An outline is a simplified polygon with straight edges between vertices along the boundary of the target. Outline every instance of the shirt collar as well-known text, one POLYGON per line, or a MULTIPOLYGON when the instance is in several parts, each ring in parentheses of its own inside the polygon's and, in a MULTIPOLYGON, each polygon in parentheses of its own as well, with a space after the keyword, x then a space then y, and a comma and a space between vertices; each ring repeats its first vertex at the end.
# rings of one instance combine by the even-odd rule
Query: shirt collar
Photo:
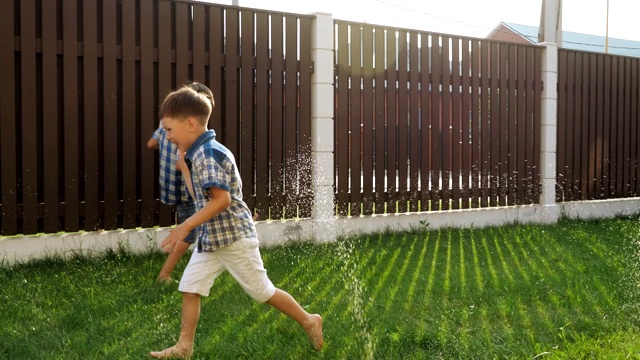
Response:
POLYGON ((195 141, 187 151, 185 155, 185 158, 192 159, 193 155, 201 145, 211 139, 215 139, 216 134, 214 130, 207 130, 196 139, 195 141))

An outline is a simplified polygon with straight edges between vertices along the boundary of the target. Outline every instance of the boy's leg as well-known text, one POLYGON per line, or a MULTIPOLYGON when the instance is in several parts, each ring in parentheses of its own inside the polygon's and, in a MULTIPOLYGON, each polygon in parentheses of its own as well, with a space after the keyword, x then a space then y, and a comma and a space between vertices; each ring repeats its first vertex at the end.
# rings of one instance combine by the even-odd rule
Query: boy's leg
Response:
POLYGON ((270 305, 291 318, 301 325, 307 334, 315 350, 320 350, 323 344, 322 316, 315 314, 310 314, 304 310, 294 298, 289 293, 277 288, 274 294, 266 303, 270 305))
POLYGON ((187 358, 191 356, 193 352, 195 334, 196 328, 200 313, 200 295, 192 293, 183 293, 183 298, 181 320, 181 327, 179 340, 174 346, 158 352, 151 352, 150 355, 155 358, 187 358))
POLYGON ((181 241, 171 250, 157 277, 158 281, 172 282, 171 274, 180 259, 185 253, 189 247, 191 245, 185 241, 181 241))
POLYGON ((185 269, 179 285, 179 290, 183 295, 180 336, 176 345, 159 352, 151 352, 150 355, 156 358, 183 358, 191 356, 193 351, 195 331, 200 312, 200 297, 209 295, 210 289, 214 281, 225 269, 223 264, 217 260, 217 253, 203 253, 193 252, 188 264, 185 269))
POLYGON ((322 319, 320 315, 307 313, 292 296, 283 290, 275 288, 266 273, 259 251, 257 239, 244 239, 218 250, 218 257, 232 276, 236 279, 243 289, 255 300, 259 302, 265 302, 271 305, 300 324, 304 329, 310 339, 315 350, 320 350, 323 344, 322 327, 322 319))
MULTIPOLYGON (((186 252, 190 245, 194 243, 196 238, 196 231, 194 228, 188 235, 184 241, 176 245, 172 251, 169 254, 158 275, 157 280, 160 281, 172 281, 171 274, 180 259, 186 252)), ((179 202, 176 207, 177 224, 181 224, 195 212, 195 205, 191 200, 186 202, 179 202)))

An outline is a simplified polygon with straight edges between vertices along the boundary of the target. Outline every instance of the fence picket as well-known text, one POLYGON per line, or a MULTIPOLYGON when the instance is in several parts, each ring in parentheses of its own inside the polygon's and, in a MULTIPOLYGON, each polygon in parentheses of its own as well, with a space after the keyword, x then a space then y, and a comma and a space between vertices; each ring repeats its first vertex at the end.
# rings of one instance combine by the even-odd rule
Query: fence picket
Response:
POLYGON ((120 136, 122 143, 121 152, 122 180, 122 228, 134 228, 138 226, 137 183, 139 159, 137 142, 136 123, 138 118, 137 105, 139 101, 137 94, 136 85, 139 81, 136 72, 136 23, 137 19, 136 10, 136 4, 132 1, 122 2, 122 11, 121 28, 122 34, 127 34, 122 37, 122 57, 121 61, 122 75, 121 85, 122 101, 121 105, 122 111, 121 116, 122 122, 120 136))
POLYGON ((75 1, 65 1, 63 5, 63 79, 64 93, 67 95, 63 97, 64 125, 64 195, 65 205, 64 210, 65 221, 64 231, 80 231, 79 220, 79 142, 78 95, 78 84, 77 17, 77 5, 75 1))
MULTIPOLYGON (((57 23, 57 16, 42 16, 42 102, 43 122, 42 126, 43 148, 43 184, 44 218, 43 231, 47 233, 54 233, 61 230, 59 206, 60 207, 59 191, 61 182, 60 165, 60 142, 58 138, 58 132, 60 124, 58 101, 60 95, 58 89, 60 79, 58 79, 58 61, 57 40, 58 36, 57 23)), ((58 0, 45 0, 42 5, 42 11, 46 14, 55 14, 58 4, 58 0)), ((97 201, 98 191, 92 196, 85 195, 86 207, 90 205, 92 199, 97 201)), ((91 3, 87 3, 86 11, 90 11, 91 3)), ((86 32, 85 37, 91 39, 90 32, 86 32)), ((91 68, 90 62, 84 66, 91 68)), ((3 176, 8 173, 3 170, 3 176)), ((91 98, 86 94, 85 99, 91 98)), ((89 181, 96 179, 89 177, 89 181)), ((90 50, 87 56, 91 56, 90 50)), ((2 159, 3 165, 6 159, 2 159)))
POLYGON ((409 171, 409 198, 410 204, 409 211, 416 212, 420 210, 419 193, 420 188, 418 183, 420 171, 420 141, 419 137, 420 133, 419 106, 419 82, 420 70, 418 61, 419 57, 418 35, 415 31, 410 33, 409 48, 409 118, 407 119, 408 125, 408 146, 409 156, 408 158, 410 166, 409 171))
POLYGON ((240 15, 241 16, 240 51, 241 58, 240 65, 240 101, 239 134, 240 132, 239 147, 240 151, 235 153, 237 164, 242 178, 243 186, 243 200, 246 202, 250 209, 254 208, 255 201, 254 178, 254 150, 255 136, 254 132, 255 124, 254 109, 255 103, 254 74, 254 62, 255 58, 254 41, 254 13, 250 11, 242 11, 240 15))
POLYGON ((229 7, 226 11, 225 23, 226 27, 225 62, 224 89, 225 93, 224 97, 225 101, 224 105, 223 122, 221 138, 222 142, 228 148, 235 154, 239 154, 239 121, 240 117, 239 108, 239 68, 238 57, 240 53, 239 44, 239 13, 237 9, 229 7))
POLYGON ((421 188, 419 199, 421 203, 421 211, 428 210, 431 197, 431 193, 429 185, 430 175, 430 155, 431 143, 430 132, 431 102, 431 98, 432 84, 430 75, 431 69, 430 47, 429 43, 432 35, 426 34, 421 34, 420 55, 420 128, 419 134, 420 144, 420 180, 421 188))
POLYGON ((118 181, 113 181, 120 178, 120 172, 118 164, 118 110, 118 99, 117 78, 113 75, 117 73, 117 56, 116 51, 117 17, 116 2, 102 2, 102 25, 103 57, 102 61, 103 69, 103 99, 102 103, 103 115, 103 133, 104 138, 102 179, 103 183, 104 221, 104 230, 116 230, 119 226, 118 193, 118 181))
MULTIPOLYGON (((14 55, 15 24, 13 16, 6 16, 0 23, 0 63, 4 71, 0 83, 0 120, 0 139, 1 143, 0 160, 1 178, 2 206, 2 235, 12 235, 18 233, 18 190, 17 186, 18 176, 16 169, 18 164, 15 154, 19 154, 16 140, 18 119, 16 115, 15 101, 16 65, 14 55)), ((0 1, 0 14, 14 14, 14 1, 0 1)))
POLYGON ((440 183, 439 187, 442 195, 442 200, 440 206, 440 210, 449 210, 451 198, 449 178, 451 174, 451 157, 452 139, 451 128, 452 124, 451 111, 451 71, 452 63, 450 62, 451 48, 451 37, 447 36, 441 36, 441 62, 440 62, 442 74, 441 101, 442 101, 439 124, 439 130, 442 138, 441 142, 440 157, 441 165, 439 179, 440 183))
POLYGON ((397 157, 398 185, 397 212, 404 213, 408 211, 407 202, 409 201, 408 186, 408 164, 409 158, 408 147, 410 146, 407 121, 409 116, 409 111, 408 107, 409 103, 408 85, 408 62, 409 46, 408 42, 407 31, 403 29, 398 29, 397 55, 398 59, 397 64, 398 77, 397 94, 397 112, 394 121, 397 131, 397 157))
POLYGON ((190 79, 204 84, 208 83, 205 73, 205 64, 206 60, 205 51, 205 36, 206 32, 205 21, 206 7, 202 4, 194 3, 191 7, 192 18, 191 43, 191 53, 192 55, 190 60, 191 66, 191 74, 190 79))
MULTIPOLYGON (((604 135, 604 129, 605 125, 604 118, 605 111, 604 100, 604 85, 604 55, 596 55, 597 61, 598 62, 596 84, 603 84, 597 88, 595 101, 597 110, 596 115, 596 133, 597 141, 595 144, 596 163, 595 170, 595 190, 594 199, 603 199, 603 189, 604 151, 604 144, 605 140, 604 135)), ((565 52, 560 51, 560 56, 564 56, 565 52)))
POLYGON ((514 45, 508 45, 508 106, 507 112, 508 114, 508 128, 506 133, 508 146, 508 151, 505 159, 506 163, 506 184, 507 200, 506 204, 512 206, 517 204, 516 195, 518 190, 517 157, 518 132, 517 109, 517 74, 518 65, 517 50, 518 46, 514 45))
POLYGON ((284 79, 284 47, 283 16, 279 14, 274 14, 271 21, 272 33, 272 42, 271 61, 272 65, 271 74, 270 103, 270 126, 271 130, 270 137, 271 141, 270 145, 271 151, 271 169, 270 188, 271 202, 270 207, 271 219, 280 219, 284 217, 284 191, 283 182, 285 153, 284 152, 284 116, 283 112, 284 106, 284 93, 283 89, 284 79))
POLYGON ((624 64, 626 59, 623 57, 617 57, 617 64, 618 68, 617 75, 617 84, 616 89, 617 93, 615 106, 616 112, 615 122, 616 136, 614 143, 616 145, 615 150, 616 154, 615 163, 615 188, 614 193, 616 197, 624 197, 623 187, 624 181, 623 177, 624 157, 624 153, 623 155, 626 129, 624 115, 624 104, 625 96, 624 91, 625 77, 625 68, 624 64))
MULTIPOLYGON (((526 203, 527 184, 526 169, 527 160, 526 153, 526 123, 529 117, 526 111, 526 99, 528 94, 526 76, 526 48, 519 46, 517 52, 517 72, 518 76, 517 87, 517 130, 516 135, 518 139, 517 152, 517 157, 514 159, 516 163, 517 181, 515 185, 517 194, 516 204, 521 205, 526 203)), ((558 72, 558 103, 560 103, 562 95, 562 90, 560 90, 563 86, 565 73, 558 72)), ((558 122, 558 139, 565 137, 566 122, 558 122)), ((563 168, 560 156, 558 155, 557 169, 559 175, 563 168)), ((563 150, 559 145, 557 149, 558 154, 563 150)), ((561 176, 555 177, 561 182, 561 176)), ((560 60, 559 67, 563 66, 560 60)))
POLYGON ((490 189, 492 185, 489 180, 491 171, 490 162, 491 147, 490 126, 490 120, 491 116, 489 107, 490 101, 489 95, 490 89, 490 61, 489 42, 483 41, 481 44, 481 57, 480 61, 481 67, 481 87, 480 91, 481 97, 480 101, 481 113, 481 123, 480 127, 481 137, 478 146, 480 161, 480 186, 481 192, 480 207, 485 207, 489 206, 490 189))
POLYGON ((153 150, 147 149, 146 145, 147 141, 158 126, 159 121, 157 117, 155 102, 156 95, 153 90, 155 86, 154 81, 155 76, 154 71, 154 19, 153 15, 154 9, 154 0, 140 0, 140 23, 140 92, 139 96, 140 128, 139 148, 140 154, 140 169, 139 173, 141 186, 140 188, 141 194, 140 226, 147 228, 154 226, 159 222, 155 217, 158 211, 155 194, 158 190, 158 180, 155 172, 157 153, 153 150))
POLYGON ((386 99, 387 105, 387 185, 388 192, 387 213, 397 213, 398 199, 399 194, 398 179, 397 139, 396 141, 397 131, 397 113, 398 109, 397 86, 396 87, 398 65, 396 61, 397 51, 397 33, 395 29, 387 29, 387 36, 386 56, 387 66, 387 88, 386 86, 387 95, 386 99))
POLYGON ((20 87, 21 91, 19 95, 20 109, 23 120, 21 127, 21 164, 22 180, 20 184, 22 200, 22 233, 27 234, 33 234, 38 232, 37 218, 38 192, 38 165, 39 161, 37 140, 38 132, 36 69, 36 28, 35 19, 31 14, 35 13, 35 0, 25 0, 20 2, 20 43, 21 47, 20 60, 20 87))
POLYGON ((583 195, 581 187, 580 174, 582 173, 583 161, 581 150, 581 143, 582 135, 585 131, 582 125, 581 121, 583 114, 583 104, 585 100, 584 98, 582 78, 583 70, 583 54, 577 52, 575 59, 575 64, 573 68, 574 74, 574 108, 572 121, 573 125, 571 132, 573 137, 572 142, 574 146, 568 150, 573 153, 572 180, 571 185, 574 195, 574 199, 580 199, 583 195))
POLYGON ((592 119, 595 111, 592 112, 592 107, 594 98, 591 97, 591 83, 592 83, 590 75, 592 68, 592 60, 589 54, 584 53, 583 56, 584 61, 582 78, 583 76, 582 96, 584 100, 582 103, 582 109, 583 117, 582 126, 583 130, 581 140, 580 138, 581 148, 581 155, 583 162, 580 175, 581 179, 581 198, 591 198, 592 194, 592 190, 590 186, 591 181, 589 175, 593 163, 591 160, 591 153, 590 149, 593 143, 590 142, 593 133, 591 117, 592 119))
POLYGON ((441 88, 440 92, 441 100, 441 106, 439 124, 438 128, 440 139, 440 157, 441 165, 439 175, 439 187, 441 194, 440 210, 449 210, 451 198, 450 185, 449 179, 451 174, 451 152, 452 144, 451 139, 452 135, 451 130, 452 123, 451 112, 451 70, 452 64, 450 59, 451 53, 451 37, 444 34, 441 38, 441 57, 440 61, 441 71, 441 88))
MULTIPOLYGON (((157 107, 161 104, 165 97, 174 87, 171 76, 172 72, 172 62, 171 55, 173 50, 171 46, 173 17, 172 4, 167 1, 161 1, 157 3, 158 10, 157 26, 158 48, 157 71, 158 75, 157 94, 157 107)), ((174 224, 174 219, 171 208, 161 202, 158 202, 158 214, 160 226, 170 226, 174 224)))
MULTIPOLYGON (((610 189, 610 182, 611 178, 610 174, 611 160, 611 153, 610 149, 611 139, 611 110, 612 106, 611 101, 612 85, 612 81, 605 82, 604 96, 603 133, 604 131, 603 153, 602 157, 603 161, 602 186, 602 190, 603 198, 608 198, 612 195, 610 189)), ((612 70, 612 61, 615 58, 605 57, 604 62, 604 71, 603 78, 612 79, 611 68, 612 70)))
POLYGON ((349 63, 349 53, 348 24, 343 22, 338 22, 337 29, 337 61, 336 65, 337 79, 337 98, 335 110, 336 132, 335 138, 336 142, 335 156, 337 178, 336 183, 338 215, 343 216, 347 216, 349 209, 349 133, 349 86, 350 82, 348 69, 349 63))
POLYGON ((507 65, 508 55, 507 44, 501 43, 498 48, 499 53, 498 58, 499 104, 498 129, 498 137, 495 139, 499 148, 497 156, 498 163, 496 167, 497 171, 498 197, 498 206, 504 206, 508 205, 507 193, 508 185, 508 166, 507 162, 509 150, 508 146, 509 138, 509 124, 510 120, 507 114, 509 104, 508 101, 508 69, 507 65))
POLYGON ((299 165, 299 209, 299 217, 304 218, 308 218, 312 216, 311 210, 313 200, 312 179, 311 128, 311 75, 312 71, 310 42, 303 39, 311 39, 311 19, 308 17, 299 17, 299 52, 300 56, 299 63, 299 100, 298 119, 299 123, 298 136, 299 149, 298 150, 301 161, 299 165))
POLYGON ((461 180, 460 200, 460 208, 467 209, 471 207, 471 199, 473 191, 471 178, 472 170, 473 160, 472 147, 472 129, 473 123, 472 110, 473 108, 471 98, 473 89, 470 89, 473 80, 472 67, 472 61, 471 57, 473 56, 470 39, 462 39, 461 64, 462 87, 461 100, 461 115, 460 113, 461 129, 460 140, 462 145, 460 154, 461 168, 460 176, 461 180))
POLYGON ((386 198, 387 190, 385 184, 386 177, 385 173, 386 143, 386 132, 385 85, 385 55, 386 51, 385 46, 385 34, 387 34, 387 30, 381 27, 375 27, 375 48, 374 52, 381 55, 375 57, 375 73, 374 77, 375 85, 374 92, 375 98, 374 102, 375 106, 375 158, 374 162, 375 166, 375 188, 374 197, 376 214, 384 214, 386 211, 386 198))
POLYGON ((539 203, 541 192, 541 187, 540 178, 541 170, 538 164, 540 164, 541 132, 541 113, 540 109, 541 105, 542 71, 541 66, 542 50, 539 46, 534 48, 528 48, 532 53, 532 60, 533 66, 531 70, 532 71, 533 87, 532 99, 530 100, 533 104, 532 110, 533 124, 533 134, 534 138, 530 147, 529 150, 533 152, 532 161, 533 164, 532 169, 531 186, 533 189, 533 197, 529 203, 539 203))
POLYGON ((362 123, 362 194, 362 215, 369 215, 373 213, 374 196, 373 191, 374 173, 373 169, 374 163, 373 131, 375 126, 373 88, 374 69, 373 60, 374 53, 373 36, 373 27, 365 24, 362 31, 363 41, 362 45, 363 53, 363 60, 362 58, 363 70, 362 123))
POLYGON ((470 184, 471 190, 471 208, 480 208, 482 168, 482 160, 480 147, 481 143, 482 106, 480 101, 481 69, 481 43, 478 41, 472 41, 471 50, 471 62, 472 82, 471 95, 471 110, 470 114, 471 120, 471 156, 472 172, 470 184))
POLYGON ((488 191, 489 197, 488 205, 492 207, 500 205, 497 200, 499 196, 500 176, 500 122, 500 110, 502 106, 500 101, 499 78, 499 44, 492 41, 489 45, 489 57, 490 67, 488 75, 491 76, 489 80, 490 92, 487 104, 489 108, 488 131, 488 141, 484 144, 489 144, 490 149, 488 163, 489 169, 488 174, 489 178, 488 181, 489 187, 488 191))
POLYGON ((442 129, 441 125, 442 115, 442 101, 441 97, 443 86, 442 82, 443 78, 442 69, 442 36, 434 34, 432 35, 431 58, 431 97, 431 117, 429 123, 430 132, 431 152, 430 183, 432 191, 432 196, 429 210, 440 210, 440 205, 442 194, 440 183, 440 179, 442 172, 442 129))
MULTIPOLYGON (((462 61, 460 51, 462 46, 460 38, 454 37, 451 40, 451 56, 452 60, 451 65, 451 128, 450 146, 449 171, 451 176, 450 189, 451 202, 450 209, 460 209, 461 189, 462 148, 463 148, 461 133, 461 105, 462 101, 461 96, 461 69, 462 61)), ((449 176, 445 176, 445 183, 449 183, 449 176)))
POLYGON ((632 61, 631 74, 631 110, 632 128, 630 142, 632 146, 631 153, 632 160, 631 165, 631 187, 630 191, 632 196, 640 196, 640 125, 638 120, 640 115, 639 109, 640 105, 639 96, 640 96, 638 80, 640 67, 640 59, 635 59, 632 61))
POLYGON ((270 90, 268 65, 269 59, 269 34, 267 30, 269 27, 269 16, 265 13, 261 12, 257 14, 256 25, 256 83, 255 87, 256 91, 256 106, 255 145, 255 158, 253 166, 256 170, 255 189, 255 209, 261 218, 265 219, 269 213, 269 120, 268 111, 258 111, 258 109, 268 109, 270 90))
POLYGON ((611 96, 612 94, 610 113, 610 125, 609 162, 608 174, 609 180, 609 196, 613 197, 617 196, 617 188, 616 184, 617 180, 616 176, 617 174, 617 155, 618 133, 617 129, 618 123, 617 93, 618 89, 619 70, 618 68, 619 58, 614 58, 612 61, 610 73, 611 79, 611 96))
MULTIPOLYGON (((574 117, 574 106, 567 106, 566 109, 567 128, 565 142, 565 156, 566 160, 565 169, 565 194, 567 200, 573 200, 573 174, 572 172, 574 168, 573 159, 575 155, 572 148, 573 146, 573 138, 574 132, 569 130, 576 128, 573 123, 574 117)), ((566 90, 565 101, 575 98, 575 75, 573 67, 569 68, 567 65, 566 69, 567 77, 567 86, 566 90)), ((572 64, 575 64, 575 54, 569 54, 566 61, 572 64)))
POLYGON ((294 218, 298 216, 297 207, 297 195, 300 190, 297 186, 301 168, 300 160, 298 156, 298 112, 299 100, 297 71, 298 66, 297 59, 298 54, 297 37, 297 18, 291 15, 285 15, 285 29, 284 92, 285 97, 284 102, 284 179, 285 201, 285 215, 289 218, 294 218))
POLYGON ((349 125, 349 156, 350 160, 349 165, 350 181, 350 215, 357 216, 361 215, 361 207, 362 199, 361 195, 362 187, 362 120, 362 77, 361 37, 362 31, 361 26, 353 24, 351 27, 349 47, 350 51, 350 102, 349 125))
MULTIPOLYGON (((83 135, 83 148, 84 160, 83 164, 84 172, 84 213, 84 221, 83 230, 97 231, 101 225, 100 206, 100 180, 99 176, 100 172, 98 159, 99 155, 99 142, 95 140, 100 138, 100 120, 98 102, 99 95, 97 86, 99 77, 98 60, 98 45, 97 32, 98 16, 96 0, 85 0, 83 4, 83 54, 81 58, 83 71, 82 87, 81 92, 83 96, 83 106, 82 121, 84 129, 83 135)), ((54 93, 58 89, 52 89, 52 96, 57 97, 54 93)), ((50 131, 57 131, 57 120, 56 127, 50 131)))
MULTIPOLYGON (((622 188, 622 197, 629 197, 631 184, 630 171, 633 165, 631 163, 631 150, 630 139, 634 133, 632 123, 636 124, 636 121, 631 121, 630 116, 632 99, 631 98, 631 58, 624 58, 624 87, 623 89, 624 95, 620 96, 622 99, 624 112, 623 114, 624 124, 622 130, 622 137, 624 140, 622 151, 620 156, 622 157, 622 180, 621 184, 622 188)), ((588 152, 589 139, 583 139, 584 143, 584 151, 588 152)), ((588 173, 583 173, 585 185, 589 179, 588 173)))
POLYGON ((538 203, 538 192, 535 188, 538 180, 536 171, 538 164, 536 161, 538 159, 539 145, 536 140, 537 139, 535 125, 537 122, 534 115, 539 112, 536 105, 535 96, 540 93, 537 90, 538 84, 534 75, 536 63, 536 55, 533 48, 527 48, 527 87, 525 111, 528 119, 526 123, 525 133, 527 168, 526 176, 528 183, 524 186, 528 190, 526 203, 538 203))

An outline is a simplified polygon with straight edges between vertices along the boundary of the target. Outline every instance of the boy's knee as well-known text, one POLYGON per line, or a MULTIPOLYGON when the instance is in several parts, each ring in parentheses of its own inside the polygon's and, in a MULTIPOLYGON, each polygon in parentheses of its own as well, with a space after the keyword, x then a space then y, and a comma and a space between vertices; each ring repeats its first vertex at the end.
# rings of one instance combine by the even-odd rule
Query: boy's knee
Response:
POLYGON ((197 293, 187 292, 182 292, 183 300, 184 298, 191 299, 200 298, 201 296, 201 295, 197 293))
POLYGON ((253 298, 253 300, 259 303, 268 303, 272 298, 275 295, 276 289, 272 284, 271 286, 267 286, 260 289, 255 289, 246 291, 250 294, 249 295, 253 298))

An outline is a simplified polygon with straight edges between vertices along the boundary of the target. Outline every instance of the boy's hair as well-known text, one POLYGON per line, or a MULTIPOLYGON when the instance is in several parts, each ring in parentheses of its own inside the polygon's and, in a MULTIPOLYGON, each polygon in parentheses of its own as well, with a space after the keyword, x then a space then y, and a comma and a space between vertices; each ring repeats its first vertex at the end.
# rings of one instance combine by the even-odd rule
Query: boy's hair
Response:
POLYGON ((215 103, 213 97, 211 90, 206 86, 200 83, 194 82, 188 82, 179 89, 168 94, 161 105, 159 111, 159 119, 166 117, 179 118, 185 119, 189 117, 194 117, 202 125, 206 127, 211 113, 215 103))

